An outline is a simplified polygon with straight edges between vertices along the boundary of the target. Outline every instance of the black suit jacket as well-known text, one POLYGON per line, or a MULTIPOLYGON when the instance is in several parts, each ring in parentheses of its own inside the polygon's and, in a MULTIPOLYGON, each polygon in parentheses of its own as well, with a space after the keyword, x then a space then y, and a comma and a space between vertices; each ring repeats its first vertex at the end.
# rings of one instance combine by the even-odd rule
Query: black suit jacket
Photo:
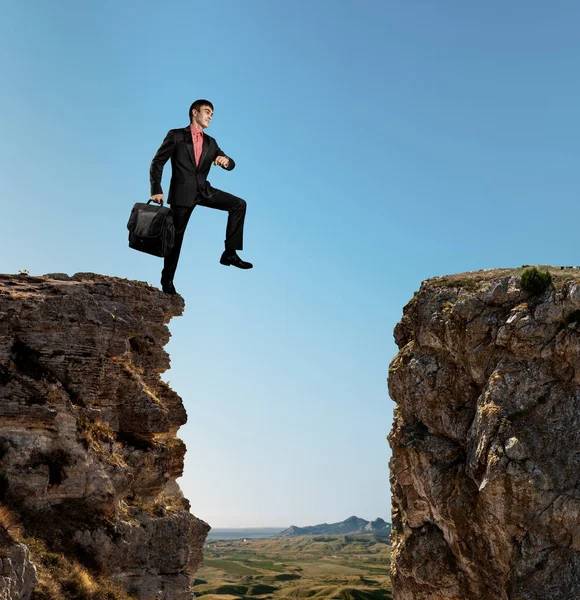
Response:
POLYGON ((235 166, 235 162, 220 149, 215 139, 204 133, 203 138, 203 147, 199 165, 195 165, 193 144, 190 126, 184 128, 170 130, 154 157, 151 164, 150 171, 151 195, 163 193, 161 183, 163 168, 167 160, 171 159, 172 174, 167 202, 171 205, 182 206, 195 206, 198 202, 198 195, 210 200, 215 192, 207 180, 211 166, 217 156, 226 156, 230 161, 226 170, 231 171, 235 166))

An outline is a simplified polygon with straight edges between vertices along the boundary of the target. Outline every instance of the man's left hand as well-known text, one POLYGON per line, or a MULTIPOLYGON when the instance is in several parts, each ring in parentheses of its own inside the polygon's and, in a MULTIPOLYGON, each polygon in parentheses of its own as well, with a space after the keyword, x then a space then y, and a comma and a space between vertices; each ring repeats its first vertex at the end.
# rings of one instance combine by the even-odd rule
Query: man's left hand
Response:
POLYGON ((228 167, 230 162, 229 158, 228 158, 224 156, 218 156, 214 161, 214 165, 218 165, 224 168, 228 167))

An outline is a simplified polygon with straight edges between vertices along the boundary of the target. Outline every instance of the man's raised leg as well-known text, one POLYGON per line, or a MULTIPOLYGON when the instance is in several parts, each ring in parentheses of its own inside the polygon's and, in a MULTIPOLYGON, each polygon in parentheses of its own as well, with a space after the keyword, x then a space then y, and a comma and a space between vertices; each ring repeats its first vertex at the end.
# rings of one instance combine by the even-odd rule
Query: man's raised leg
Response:
POLYGON ((253 267, 251 263, 244 261, 238 256, 236 250, 243 250, 243 233, 246 211, 246 202, 242 199, 226 192, 219 190, 215 190, 214 196, 210 199, 203 198, 199 201, 199 205, 229 212, 226 228, 225 249, 220 259, 220 263, 226 266, 235 266, 242 269, 249 269, 253 267))

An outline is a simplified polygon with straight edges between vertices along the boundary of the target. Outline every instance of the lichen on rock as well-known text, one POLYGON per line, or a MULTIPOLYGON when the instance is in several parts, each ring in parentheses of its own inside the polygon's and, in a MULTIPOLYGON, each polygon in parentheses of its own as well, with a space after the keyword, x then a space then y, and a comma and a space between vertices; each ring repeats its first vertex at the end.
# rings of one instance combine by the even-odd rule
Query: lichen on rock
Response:
POLYGON ((399 350, 389 370, 389 392, 396 405, 394 423, 389 439, 392 448, 391 473, 393 520, 391 573, 395 600, 537 600, 580 597, 580 469, 580 274, 578 270, 549 268, 553 281, 546 291, 534 297, 520 288, 521 270, 494 270, 428 279, 404 310, 403 318, 394 331, 399 350))
POLYGON ((202 546, 210 526, 193 516, 175 480, 182 474, 185 446, 176 434, 187 418, 181 399, 159 376, 169 368, 169 357, 162 347, 169 341, 168 321, 184 311, 180 296, 169 296, 143 283, 81 272, 71 277, 61 274, 40 277, 0 275, 0 500, 18 513, 24 533, 73 558, 142 600, 190 600, 193 575, 202 562, 202 546))

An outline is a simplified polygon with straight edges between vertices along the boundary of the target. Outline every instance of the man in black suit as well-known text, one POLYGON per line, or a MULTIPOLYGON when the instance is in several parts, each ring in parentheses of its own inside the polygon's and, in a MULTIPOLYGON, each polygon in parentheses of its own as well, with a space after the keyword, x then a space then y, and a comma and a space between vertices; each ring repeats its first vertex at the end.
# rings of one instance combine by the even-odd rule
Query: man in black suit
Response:
POLYGON ((203 132, 209 125, 213 116, 213 104, 207 100, 199 99, 192 104, 189 111, 190 125, 182 129, 170 130, 153 159, 150 167, 151 201, 163 205, 164 197, 161 185, 163 166, 171 158, 172 174, 168 197, 168 203, 172 208, 175 227, 175 244, 169 255, 165 257, 161 279, 162 291, 171 294, 176 294, 173 280, 179 258, 183 238, 190 216, 196 205, 228 211, 228 219, 226 228, 225 249, 220 259, 220 263, 227 266, 232 265, 242 269, 252 268, 252 264, 244 261, 238 256, 236 250, 243 250, 243 230, 246 211, 246 202, 242 199, 212 187, 207 179, 212 163, 230 171, 234 169, 236 163, 221 150, 214 139, 203 132))

